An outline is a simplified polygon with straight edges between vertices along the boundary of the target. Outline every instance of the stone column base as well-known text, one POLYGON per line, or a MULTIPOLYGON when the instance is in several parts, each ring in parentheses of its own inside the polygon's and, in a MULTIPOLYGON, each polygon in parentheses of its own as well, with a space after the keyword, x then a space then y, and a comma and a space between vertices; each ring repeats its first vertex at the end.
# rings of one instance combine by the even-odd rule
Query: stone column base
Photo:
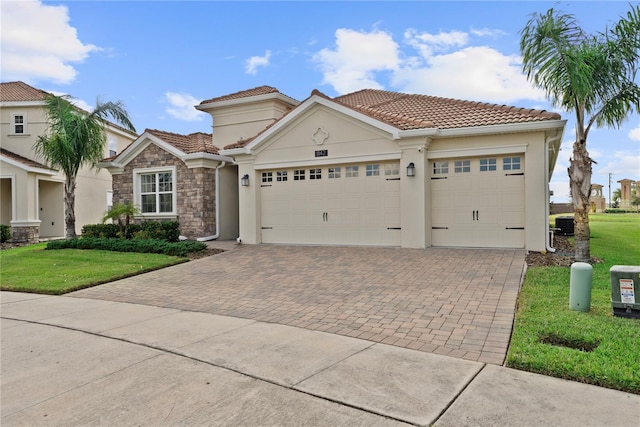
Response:
POLYGON ((26 243, 33 244, 39 242, 39 226, 12 226, 11 229, 12 237, 11 241, 15 243, 26 243))

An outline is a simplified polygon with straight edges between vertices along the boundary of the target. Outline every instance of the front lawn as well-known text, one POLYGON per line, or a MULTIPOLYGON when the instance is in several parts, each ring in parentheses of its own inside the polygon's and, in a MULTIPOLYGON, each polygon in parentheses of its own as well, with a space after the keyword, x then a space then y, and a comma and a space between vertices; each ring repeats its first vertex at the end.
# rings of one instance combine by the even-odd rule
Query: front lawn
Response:
POLYGON ((570 267, 533 267, 528 269, 519 298, 519 305, 507 361, 508 366, 515 368, 625 391, 640 394, 640 370, 637 365, 640 360, 640 320, 612 317, 610 300, 611 292, 609 269, 614 265, 640 265, 640 214, 595 214, 590 216, 591 234, 591 254, 605 262, 593 265, 593 275, 591 309, 588 313, 569 310, 570 267))
POLYGON ((138 274, 187 261, 186 258, 157 254, 95 250, 66 249, 62 250, 45 250, 46 244, 39 244, 0 251, 0 290, 53 294, 57 295, 138 274))

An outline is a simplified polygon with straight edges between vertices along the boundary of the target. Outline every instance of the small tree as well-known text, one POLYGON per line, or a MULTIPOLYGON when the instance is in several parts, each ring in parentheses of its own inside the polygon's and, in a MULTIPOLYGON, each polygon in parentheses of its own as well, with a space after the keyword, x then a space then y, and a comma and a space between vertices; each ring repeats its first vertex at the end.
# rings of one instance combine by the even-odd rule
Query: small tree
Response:
POLYGON ((129 203, 116 203, 109 212, 106 213, 102 220, 103 225, 107 220, 117 221, 119 228, 119 233, 122 237, 126 237, 128 234, 129 226, 132 218, 136 215, 141 213, 140 209, 129 203))
POLYGON ((127 129, 136 132, 121 102, 110 102, 102 103, 99 99, 94 110, 90 113, 83 112, 71 104, 69 96, 57 96, 50 94, 44 98, 44 109, 47 117, 48 127, 47 135, 39 136, 33 148, 38 155, 42 156, 49 165, 62 171, 65 176, 64 190, 66 238, 76 238, 75 223, 75 196, 76 180, 79 170, 85 166, 93 166, 104 157, 105 148, 107 141, 105 129, 109 116, 127 129))
POLYGON ((633 4, 627 15, 604 33, 586 35, 578 25, 573 16, 550 9, 545 14, 534 14, 521 32, 520 48, 523 59, 523 70, 534 85, 544 90, 553 105, 575 113, 576 123, 576 136, 568 171, 574 208, 575 236, 575 258, 579 261, 590 262, 589 200, 591 189, 592 161, 587 150, 587 138, 592 125, 600 126, 619 127, 632 112, 640 110, 640 88, 635 81, 640 57, 640 6, 633 4))

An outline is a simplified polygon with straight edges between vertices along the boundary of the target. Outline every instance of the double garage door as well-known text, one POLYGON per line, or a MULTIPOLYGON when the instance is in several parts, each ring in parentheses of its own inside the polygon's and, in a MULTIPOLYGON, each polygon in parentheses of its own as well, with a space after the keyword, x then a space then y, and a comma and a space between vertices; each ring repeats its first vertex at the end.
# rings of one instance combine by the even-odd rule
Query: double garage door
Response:
POLYGON ((359 163, 261 171, 261 222, 263 243, 321 244, 383 246, 400 246, 400 166, 398 161, 371 163, 359 163))
MULTIPOLYGON (((266 170, 261 172, 261 231, 263 243, 401 246, 400 193, 400 165, 398 161, 346 164, 300 168, 266 170)), ((525 244, 524 155, 509 155, 482 158, 430 160, 428 182, 431 201, 431 241, 433 246, 522 248, 525 244)))
POLYGON ((432 246, 524 248, 525 243, 524 168, 524 155, 511 155, 483 158, 457 159, 444 159, 430 162, 431 172, 432 246))

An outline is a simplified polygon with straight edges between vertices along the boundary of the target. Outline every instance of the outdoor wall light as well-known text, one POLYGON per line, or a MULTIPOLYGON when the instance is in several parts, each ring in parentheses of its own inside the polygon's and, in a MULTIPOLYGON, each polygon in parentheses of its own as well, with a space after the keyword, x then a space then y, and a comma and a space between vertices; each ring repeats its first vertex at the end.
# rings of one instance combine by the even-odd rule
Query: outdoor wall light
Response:
POLYGON ((410 177, 414 177, 416 172, 415 166, 413 162, 411 162, 407 167, 407 176, 410 177))
POLYGON ((250 175, 246 174, 241 178, 241 186, 245 186, 245 187, 249 186, 249 176, 250 175))

